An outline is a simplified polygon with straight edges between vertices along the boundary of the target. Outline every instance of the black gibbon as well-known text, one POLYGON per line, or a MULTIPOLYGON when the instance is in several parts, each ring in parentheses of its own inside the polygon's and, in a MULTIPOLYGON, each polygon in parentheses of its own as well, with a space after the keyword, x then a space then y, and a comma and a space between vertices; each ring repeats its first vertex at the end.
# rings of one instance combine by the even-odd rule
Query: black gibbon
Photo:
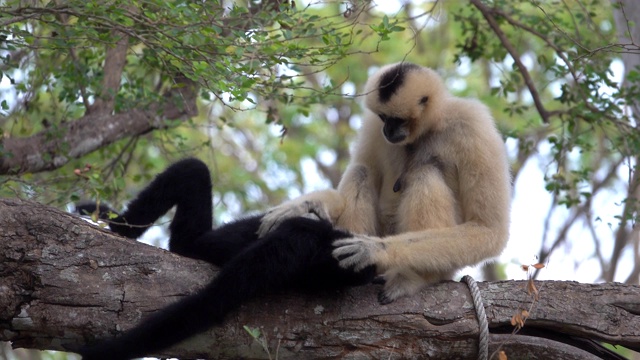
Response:
POLYGON ((337 190, 327 190, 311 193, 271 209, 262 219, 260 235, 267 234, 293 218, 310 212, 342 229, 358 235, 334 242, 334 254, 344 268, 361 269, 374 264, 386 284, 378 299, 382 303, 389 303, 401 296, 414 294, 426 284, 448 278, 457 270, 500 254, 508 240, 511 188, 509 167, 505 147, 488 108, 476 100, 458 98, 449 94, 439 76, 431 69, 408 63, 398 63, 383 67, 368 80, 366 87, 366 114, 349 164, 337 190))
MULTIPOLYGON (((170 226, 169 248, 173 252, 189 257, 204 260, 222 268, 217 276, 205 287, 195 294, 187 297, 144 319, 139 325, 119 336, 79 350, 84 360, 119 360, 151 355, 222 322, 227 314, 248 300, 257 296, 282 290, 318 291, 370 283, 376 273, 373 266, 357 271, 343 269, 331 254, 333 241, 352 237, 350 233, 334 228, 328 221, 301 217, 287 219, 275 230, 260 239, 257 235, 262 216, 249 217, 212 229, 212 187, 209 170, 203 162, 195 159, 185 159, 172 165, 154 179, 128 206, 127 211, 110 221, 110 230, 130 238, 137 238, 147 230, 151 224, 175 205, 176 211, 170 226)), ((76 206, 76 212, 87 214, 98 210, 101 218, 106 219, 112 210, 105 206, 96 207, 94 203, 76 206)))

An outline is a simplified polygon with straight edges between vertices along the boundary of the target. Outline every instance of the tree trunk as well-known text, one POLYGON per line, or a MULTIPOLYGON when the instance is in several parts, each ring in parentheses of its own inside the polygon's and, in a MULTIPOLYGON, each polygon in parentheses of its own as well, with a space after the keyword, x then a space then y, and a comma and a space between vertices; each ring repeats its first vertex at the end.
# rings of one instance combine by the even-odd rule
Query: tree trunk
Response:
MULTIPOLYGON (((12 342, 14 347, 63 350, 70 351, 88 341, 113 336, 133 326, 147 315, 186 295, 193 293, 215 275, 215 269, 206 263, 178 256, 169 252, 114 235, 72 215, 38 203, 13 199, 0 199, 0 340, 12 342)), ((446 282, 431 286, 418 295, 383 306, 377 303, 377 284, 311 296, 292 293, 275 294, 246 304, 230 316, 223 327, 217 327, 156 355, 165 357, 254 358, 268 358, 266 351, 243 327, 259 328, 272 357, 280 359, 347 358, 359 359, 442 358, 476 359, 478 350, 479 327, 470 292, 464 283, 446 282)), ((587 359, 596 357, 576 347, 576 336, 636 348, 640 344, 640 287, 613 283, 596 285, 571 282, 536 282, 540 297, 531 308, 533 297, 526 292, 524 281, 503 281, 479 284, 491 330, 490 353, 501 346, 510 359, 526 357, 533 359, 587 359), (523 309, 532 309, 520 334, 514 336, 503 334, 512 330, 511 317, 523 309)))

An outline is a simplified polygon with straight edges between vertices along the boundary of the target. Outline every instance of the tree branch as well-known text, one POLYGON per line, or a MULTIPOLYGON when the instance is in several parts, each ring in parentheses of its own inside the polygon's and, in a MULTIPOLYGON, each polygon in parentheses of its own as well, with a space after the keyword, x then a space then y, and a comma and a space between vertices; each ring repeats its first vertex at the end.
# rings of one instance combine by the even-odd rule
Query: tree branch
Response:
POLYGON ((106 44, 107 48, 105 54, 103 84, 100 93, 93 106, 86 108, 90 111, 94 110, 103 113, 111 113, 114 107, 116 95, 120 86, 122 75, 126 62, 126 58, 128 47, 129 36, 127 34, 114 30, 112 36, 114 37, 119 36, 118 40, 113 44, 106 44))
POLYGON ((532 97, 536 108, 544 123, 549 123, 550 113, 545 108, 535 85, 528 71, 520 59, 520 55, 502 30, 493 16, 492 10, 483 4, 481 0, 471 0, 471 3, 478 9, 510 55, 513 59, 532 97))
POLYGON ((142 109, 138 108, 115 114, 108 112, 89 112, 79 119, 74 121, 61 124, 60 136, 48 129, 27 138, 8 138, 0 139, 0 148, 4 154, 0 159, 0 174, 19 174, 52 170, 61 167, 71 160, 79 157, 124 138, 143 134, 155 129, 167 127, 165 120, 184 120, 196 115, 197 111, 196 101, 197 93, 197 84, 180 75, 175 81, 176 85, 166 93, 162 102, 153 103, 142 109))
MULTIPOLYGON (((208 264, 186 258, 103 231, 71 214, 37 203, 12 199, 0 199, 0 324, 0 340, 12 342, 13 346, 43 349, 70 350, 96 338, 111 337, 135 325, 140 319, 203 286, 216 273, 208 264)), ((382 307, 376 301, 377 284, 340 291, 305 296, 291 293, 268 296, 246 304, 230 316, 223 327, 217 327, 172 348, 153 355, 166 357, 265 358, 262 348, 243 329, 244 325, 261 330, 272 353, 278 348, 279 358, 324 358, 335 357, 414 358, 418 356, 476 359, 479 330, 470 293, 463 283, 445 282, 430 287, 416 296, 404 298, 382 307)), ((594 285, 571 282, 545 282, 523 330, 531 333, 511 336, 492 334, 490 349, 494 352, 500 346, 508 354, 525 354, 532 359, 564 358, 569 359, 588 359, 596 357, 576 348, 570 339, 584 338, 632 347, 640 347, 640 287, 615 283, 594 285)), ((532 300, 523 281, 479 283, 492 332, 511 332, 510 318, 521 309, 530 309, 532 300)))

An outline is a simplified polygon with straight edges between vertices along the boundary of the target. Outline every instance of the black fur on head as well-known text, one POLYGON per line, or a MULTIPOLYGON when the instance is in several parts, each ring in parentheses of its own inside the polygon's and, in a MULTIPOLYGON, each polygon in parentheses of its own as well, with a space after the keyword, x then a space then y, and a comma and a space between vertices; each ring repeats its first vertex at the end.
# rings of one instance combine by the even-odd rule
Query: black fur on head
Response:
POLYGON ((379 99, 381 103, 385 103, 389 101, 391 97, 402 85, 408 72, 415 69, 419 68, 419 66, 411 63, 404 63, 404 62, 396 65, 388 70, 381 76, 378 89, 379 91, 379 99))

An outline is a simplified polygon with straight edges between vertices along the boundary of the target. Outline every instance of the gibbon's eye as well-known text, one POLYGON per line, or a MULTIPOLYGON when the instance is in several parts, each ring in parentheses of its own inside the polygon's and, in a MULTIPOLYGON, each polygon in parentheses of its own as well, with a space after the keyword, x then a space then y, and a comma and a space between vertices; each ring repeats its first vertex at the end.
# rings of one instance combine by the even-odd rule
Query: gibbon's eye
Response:
POLYGON ((420 99, 419 104, 422 105, 423 105, 427 103, 429 99, 429 97, 428 96, 424 96, 420 99))

